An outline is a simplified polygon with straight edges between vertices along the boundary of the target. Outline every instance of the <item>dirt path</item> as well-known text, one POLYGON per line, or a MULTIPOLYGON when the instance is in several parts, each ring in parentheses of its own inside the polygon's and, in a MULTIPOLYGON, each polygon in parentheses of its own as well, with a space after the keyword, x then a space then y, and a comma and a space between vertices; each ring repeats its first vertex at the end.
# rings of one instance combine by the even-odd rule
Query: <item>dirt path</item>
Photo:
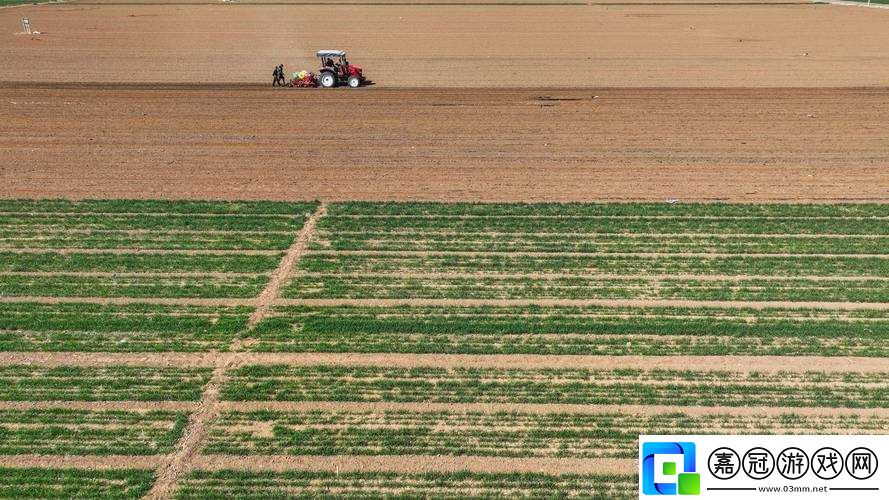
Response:
POLYGON ((56 401, 0 401, 0 409, 5 410, 65 409, 76 410, 102 411, 107 410, 134 411, 191 411, 198 405, 193 402, 173 401, 56 401))
POLYGON ((44 366, 102 366, 125 365, 129 366, 234 367, 252 364, 283 364, 297 366, 325 365, 458 368, 462 367, 532 369, 559 368, 607 369, 630 368, 646 370, 651 369, 750 372, 772 373, 781 371, 796 372, 816 371, 829 372, 889 373, 889 359, 881 358, 803 356, 609 356, 583 355, 513 355, 418 354, 384 353, 262 353, 242 352, 220 353, 96 353, 74 352, 0 352, 0 365, 25 364, 36 364, 44 366))
POLYGON ((48 253, 71 254, 111 254, 115 255, 130 254, 155 255, 219 255, 224 256, 228 255, 245 256, 264 256, 281 255, 281 250, 264 250, 242 249, 230 250, 208 249, 157 249, 135 248, 113 248, 109 249, 93 248, 32 248, 0 247, 0 251, 20 253, 48 253))
POLYGON ((0 467, 21 468, 65 468, 88 469, 115 469, 128 468, 153 469, 164 459, 163 455, 136 456, 126 455, 0 455, 0 467))
POLYGON ((216 415, 216 404, 219 399, 219 393, 225 379, 226 366, 222 364, 217 364, 210 380, 205 388, 198 406, 189 416, 188 422, 174 452, 157 465, 157 476, 151 488, 146 494, 144 498, 155 499, 164 499, 171 498, 180 477, 191 470, 193 461, 198 452, 201 445, 207 434, 208 425, 216 415))
POLYGON ((392 307, 401 305, 447 307, 473 307, 494 306, 499 307, 548 306, 580 307, 589 306, 622 307, 671 307, 694 308, 794 309, 851 310, 889 310, 889 303, 827 302, 754 301, 719 301, 626 299, 278 299, 276 305, 345 306, 381 307, 392 307))
POLYGON ((735 258, 739 257, 750 258, 864 258, 889 259, 889 254, 826 254, 762 253, 744 253, 672 252, 556 252, 500 251, 444 251, 424 250, 420 251, 400 250, 318 250, 310 252, 317 255, 347 255, 393 257, 457 256, 466 257, 538 257, 542 258, 567 257, 650 257, 654 258, 663 257, 692 258, 735 258))
MULTIPOLYGON (((473 278, 524 279, 545 280, 583 277, 592 279, 611 280, 639 280, 643 281, 662 280, 730 281, 758 280, 769 281, 779 281, 800 280, 820 282, 843 281, 889 281, 889 276, 828 276, 806 275, 781 276, 769 275, 733 275, 711 274, 649 274, 639 275, 600 273, 594 273, 584 270, 573 273, 507 272, 478 272, 474 273, 464 272, 443 273, 437 272, 387 272, 373 273, 363 272, 329 273, 324 272, 314 273, 299 271, 298 276, 319 278, 332 276, 354 278, 449 279, 473 278)), ((11 274, 0 272, 0 275, 11 274)))
POLYGON ((286 252, 277 268, 271 275, 268 283, 256 300, 256 307, 248 320, 247 327, 252 328, 264 318, 273 304, 279 297, 279 293, 281 288, 291 276, 293 268, 305 251, 314 233, 317 222, 326 212, 326 204, 322 203, 318 208, 306 221, 291 245, 286 252))

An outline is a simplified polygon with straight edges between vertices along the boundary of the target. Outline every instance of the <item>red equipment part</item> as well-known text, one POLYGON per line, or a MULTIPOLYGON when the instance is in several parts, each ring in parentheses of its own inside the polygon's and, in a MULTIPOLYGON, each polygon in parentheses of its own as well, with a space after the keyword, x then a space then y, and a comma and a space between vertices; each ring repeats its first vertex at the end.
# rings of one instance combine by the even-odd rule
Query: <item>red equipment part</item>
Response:
POLYGON ((310 87, 316 87, 317 85, 314 73, 308 73, 304 78, 291 80, 290 87, 297 87, 301 88, 310 87))

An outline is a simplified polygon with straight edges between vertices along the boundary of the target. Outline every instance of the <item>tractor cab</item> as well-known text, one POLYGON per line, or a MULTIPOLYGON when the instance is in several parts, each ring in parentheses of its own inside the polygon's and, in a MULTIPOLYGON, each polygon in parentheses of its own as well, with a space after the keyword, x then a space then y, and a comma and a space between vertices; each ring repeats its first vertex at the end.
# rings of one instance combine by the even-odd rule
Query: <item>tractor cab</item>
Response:
POLYGON ((321 62, 318 79, 320 86, 327 88, 331 88, 344 83, 352 88, 356 88, 362 85, 365 81, 361 67, 349 64, 347 60, 345 51, 337 50, 321 50, 316 53, 321 62))

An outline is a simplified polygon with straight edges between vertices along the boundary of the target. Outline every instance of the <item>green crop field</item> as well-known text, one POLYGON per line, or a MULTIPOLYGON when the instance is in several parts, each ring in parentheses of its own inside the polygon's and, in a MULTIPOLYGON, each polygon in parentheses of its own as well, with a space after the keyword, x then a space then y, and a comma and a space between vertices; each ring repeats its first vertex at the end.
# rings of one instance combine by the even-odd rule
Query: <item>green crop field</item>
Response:
POLYGON ((889 318, 884 311, 846 311, 826 313, 815 309, 673 308, 661 307, 538 307, 449 307, 415 306, 376 307, 350 306, 329 307, 285 306, 274 310, 271 316, 249 333, 251 351, 333 352, 379 352, 496 354, 711 355, 823 355, 889 357, 889 318), (835 341, 839 333, 844 337, 842 342, 835 341))
POLYGON ((123 411, 90 411, 59 409, 43 409, 39 410, 0 410, 0 455, 30 454, 55 455, 148 455, 170 453, 184 430, 187 416, 183 413, 156 411, 140 413, 123 411))
POLYGON ((640 434, 707 434, 743 432, 762 434, 788 433, 809 434, 829 433, 840 427, 851 433, 875 433, 889 425, 888 419, 854 416, 822 416, 815 417, 784 414, 775 417, 720 415, 693 416, 679 412, 648 416, 619 413, 580 414, 572 413, 533 414, 510 412, 485 413, 452 411, 442 412, 390 411, 314 411, 286 412, 264 410, 249 412, 226 412, 212 425, 205 453, 242 455, 263 454, 288 455, 449 455, 472 456, 605 458, 634 458, 637 453, 637 439, 640 434))
POLYGON ((635 498, 637 435, 650 433, 881 434, 889 424, 889 284, 889 206, 874 204, 796 205, 669 204, 504 204, 0 200, 0 460, 0 497, 165 498, 417 497, 468 498, 497 496, 635 498), (734 356, 720 366, 713 356, 734 356))
POLYGON ((392 401, 396 402, 612 404, 702 406, 748 406, 752 400, 758 405, 781 406, 872 408, 889 408, 889 372, 872 374, 807 372, 802 373, 780 372, 772 374, 717 371, 543 369, 409 368, 321 365, 310 366, 254 365, 237 369, 230 374, 230 383, 223 389, 222 398, 241 401, 261 400, 294 401, 392 401))
POLYGON ((301 497, 386 498, 482 498, 510 496, 529 498, 563 497, 612 498, 636 498, 635 491, 636 478, 631 475, 582 475, 570 474, 558 476, 522 473, 504 474, 466 473, 439 473, 417 474, 371 473, 294 472, 284 473, 251 473, 229 470, 214 472, 196 471, 185 478, 177 499, 215 498, 258 499, 301 497))

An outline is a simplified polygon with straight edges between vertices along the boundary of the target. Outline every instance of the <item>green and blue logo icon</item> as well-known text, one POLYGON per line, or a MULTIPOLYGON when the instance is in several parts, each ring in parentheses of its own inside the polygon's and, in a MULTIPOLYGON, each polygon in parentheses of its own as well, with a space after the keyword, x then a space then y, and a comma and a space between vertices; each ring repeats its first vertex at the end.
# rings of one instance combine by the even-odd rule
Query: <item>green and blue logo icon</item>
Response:
POLYGON ((696 448, 694 442, 646 442, 642 444, 642 474, 640 478, 643 495, 700 495, 700 474, 696 472, 696 448))

